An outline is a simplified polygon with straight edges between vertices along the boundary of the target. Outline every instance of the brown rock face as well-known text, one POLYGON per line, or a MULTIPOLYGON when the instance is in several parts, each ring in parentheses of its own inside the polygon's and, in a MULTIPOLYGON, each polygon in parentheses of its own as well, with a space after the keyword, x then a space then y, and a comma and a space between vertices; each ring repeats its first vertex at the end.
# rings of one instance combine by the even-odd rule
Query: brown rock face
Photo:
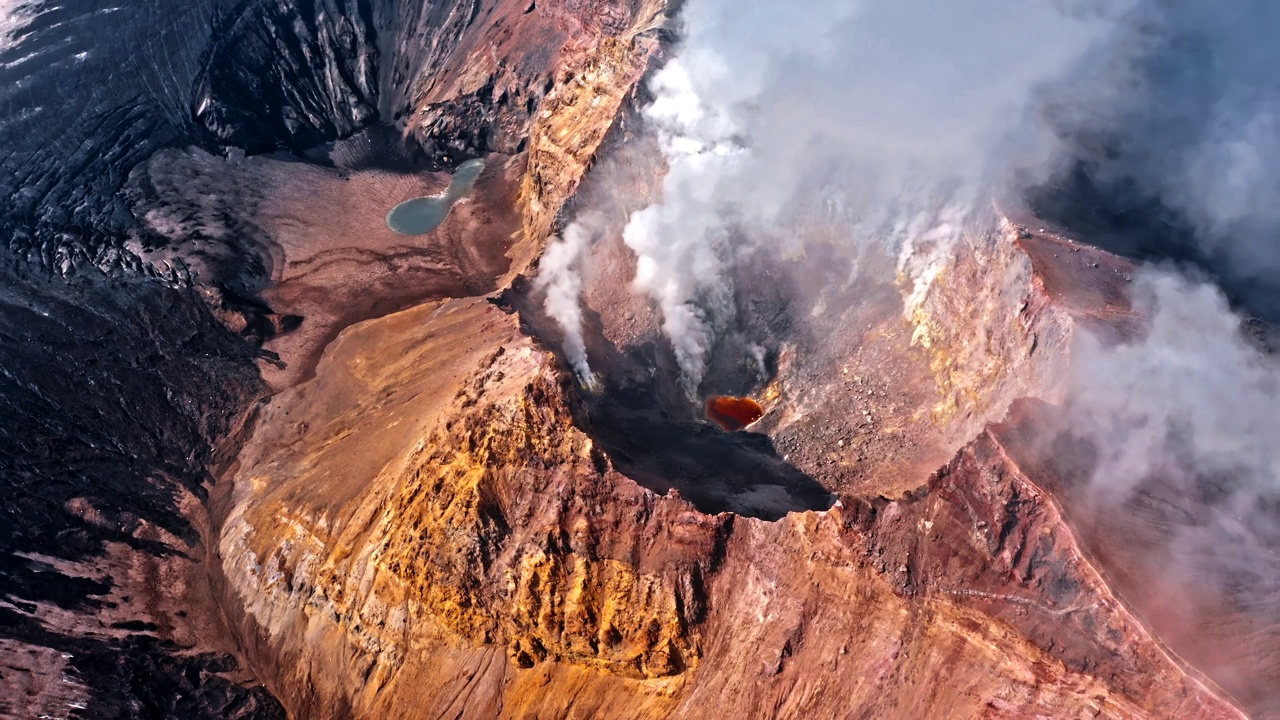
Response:
MULTIPOLYGON (((1178 531, 1197 527, 1208 503, 1156 478, 1145 483, 1124 503, 1100 502, 1089 486, 1091 451, 1074 440, 1056 407, 1029 400, 1017 404, 1006 422, 992 427, 991 434, 1006 450, 1007 456, 1040 482, 1070 515, 1081 543, 1106 569, 1110 585, 1139 612, 1147 624, 1171 649, 1216 680, 1256 717, 1270 717, 1280 710, 1273 689, 1280 680, 1280 662, 1276 660, 1274 621, 1275 593, 1264 583, 1232 582, 1233 565, 1223 565, 1213 557, 1182 552, 1176 541, 1178 531)), ((1231 558, 1240 553, 1238 549, 1230 546, 1217 549, 1231 558)))
POLYGON ((351 329, 332 347, 315 380, 279 396, 260 427, 271 428, 277 413, 316 419, 314 401, 339 412, 326 423, 294 428, 291 439, 261 435, 236 482, 236 505, 223 532, 226 573, 271 652, 293 657, 319 708, 351 703, 355 712, 406 706, 422 690, 417 673, 436 667, 430 653, 413 652, 383 637, 389 623, 429 634, 444 648, 457 644, 504 651, 504 674, 551 659, 621 678, 654 678, 677 674, 697 659, 696 642, 689 629, 699 616, 699 580, 713 557, 726 518, 705 518, 678 502, 666 502, 615 476, 586 436, 574 429, 554 361, 519 334, 515 319, 480 299, 419 308, 387 318, 409 333, 387 364, 386 327, 377 322, 351 329), (329 686, 347 675, 322 648, 360 647, 365 685, 357 699, 329 686), (310 455, 313 441, 343 461, 340 477, 310 455), (295 602, 312 608, 306 621, 292 616, 295 602), (306 633, 291 632, 296 622, 306 622, 306 633), (360 371, 377 365, 375 377, 360 371))
POLYGON ((330 347, 314 379, 278 396, 265 411, 235 478, 235 505, 222 532, 222 563, 264 657, 276 658, 273 688, 301 716, 377 716, 403 707, 456 708, 465 717, 561 716, 568 706, 588 716, 660 717, 755 716, 979 716, 1238 717, 1216 691, 1173 659, 1113 594, 1081 550, 1053 501, 1018 470, 991 435, 983 434, 921 488, 900 500, 846 498, 833 510, 790 515, 778 522, 704 515, 677 497, 661 497, 622 476, 576 424, 571 388, 552 358, 521 333, 516 318, 481 299, 427 305, 351 328, 330 347))
MULTIPOLYGON (((267 157, 227 160, 193 150, 161 152, 133 174, 126 193, 148 232, 187 240, 151 253, 152 264, 189 267, 224 325, 263 344, 259 363, 275 394, 258 408, 252 434, 214 492, 215 582, 249 665, 295 717, 848 717, 1242 717, 1233 697, 1257 701, 1270 668, 1243 681, 1199 675, 1179 655, 1210 663, 1239 632, 1223 634, 1209 653, 1150 618, 1154 597, 1136 591, 1141 559, 1110 548, 1115 526, 1082 524, 1060 468, 1047 468, 1031 435, 1051 427, 1052 410, 1028 424, 998 424, 1029 398, 1057 402, 1078 327, 1124 337, 1142 323, 1127 308, 1128 264, 993 210, 988 223, 954 245, 919 250, 935 282, 908 288, 895 259, 870 251, 852 280, 835 242, 815 241, 801 260, 760 253, 735 271, 746 294, 726 345, 710 353, 706 413, 680 389, 654 306, 623 288, 635 269, 620 234, 628 211, 646 203, 662 167, 647 139, 628 135, 629 97, 657 51, 662 2, 489 2, 466 12, 429 6, 400 9, 394 46, 423 41, 383 70, 379 107, 437 161, 482 154, 488 163, 470 195, 427 235, 398 237, 382 221, 395 203, 448 187, 447 161, 429 168, 370 163, 375 132, 337 143, 320 166, 267 157), (584 288, 587 351, 601 387, 579 388, 555 354, 558 335, 528 277, 565 213, 608 195, 584 288), (737 337, 765 337, 770 348, 745 347, 737 337)), ((1258 654, 1275 645, 1251 630, 1258 654)))
MULTIPOLYGON (((758 407, 718 413, 755 433, 722 434, 697 418, 675 385, 651 307, 615 292, 633 268, 619 237, 626 197, 595 246, 586 288, 589 354, 603 381, 600 394, 583 393, 544 344, 557 338, 524 278, 566 201, 614 182, 642 198, 654 168, 614 122, 655 45, 636 36, 657 10, 632 7, 628 28, 565 56, 561 78, 531 123, 528 148, 478 185, 488 221, 460 216, 453 240, 427 238, 424 246, 480 249, 480 261, 444 254, 443 275, 461 280, 420 293, 422 304, 346 327, 325 349, 313 373, 292 377, 264 409, 233 473, 219 548, 228 601, 254 667, 293 713, 301 717, 380 717, 414 710, 463 717, 1242 717, 1230 696, 1168 649, 1109 583, 1106 555, 1080 543, 1069 517, 997 426, 1020 397, 1057 399, 1077 326, 1124 334, 1135 326, 1125 295, 1128 265, 998 214, 964 243, 923 252, 939 279, 924 290, 900 290, 889 258, 872 258, 858 283, 819 283, 824 249, 798 266, 780 262, 742 272, 781 272, 779 298, 766 298, 742 321, 776 340, 780 351, 748 370, 712 358, 716 392, 759 394, 758 407), (611 153, 596 178, 586 171, 601 146, 611 153)), ((298 356, 287 335, 272 341, 286 364, 298 356)), ((273 297, 290 307, 287 271, 273 297)), ((341 280, 316 274, 316 288, 341 280)))
POLYGON ((664 167, 653 137, 634 133, 637 85, 661 52, 669 3, 659 0, 478 0, 466 3, 276 2, 238 8, 194 83, 193 119, 211 134, 202 148, 171 143, 134 167, 120 195, 138 221, 125 245, 169 283, 48 285, 0 268, 0 401, 35 427, 22 433, 0 423, 0 485, 12 494, 0 539, 1 715, 37 716, 84 709, 89 716, 367 718, 1233 718, 1277 712, 1280 659, 1272 598, 1244 593, 1224 574, 1168 552, 1166 528, 1196 520, 1193 507, 1153 479, 1126 505, 1099 506, 1089 494, 1090 450, 1075 442, 1060 407, 1079 329, 1116 341, 1143 331, 1127 295, 1132 266, 1000 207, 958 242, 921 247, 904 259, 869 248, 852 268, 836 231, 816 225, 800 258, 765 247, 733 266, 735 315, 707 356, 708 378, 694 399, 683 386, 655 304, 625 289, 636 268, 621 233, 629 213, 652 200, 664 167), (586 354, 600 382, 587 387, 567 371, 535 277, 546 241, 575 216, 593 226, 582 279, 586 354), (438 225, 420 236, 397 235, 384 220, 400 201, 443 193, 463 159, 483 158, 484 170, 438 225), (64 364, 86 375, 80 386, 57 377, 64 364))

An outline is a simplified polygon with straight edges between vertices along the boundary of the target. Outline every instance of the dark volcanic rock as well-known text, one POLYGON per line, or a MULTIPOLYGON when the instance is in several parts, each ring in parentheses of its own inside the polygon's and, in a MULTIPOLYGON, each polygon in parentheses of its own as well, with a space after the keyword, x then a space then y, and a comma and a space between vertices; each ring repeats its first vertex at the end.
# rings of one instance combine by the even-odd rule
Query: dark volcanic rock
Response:
POLYGON ((280 149, 298 153, 348 136, 380 123, 401 131, 438 166, 494 152, 512 154, 525 149, 531 125, 545 97, 606 37, 624 31, 641 12, 657 13, 653 2, 572 3, 545 7, 520 0, 482 0, 448 3, 400 3, 387 0, 325 0, 253 2, 202 0, 174 5, 150 0, 125 0, 108 9, 87 0, 72 0, 40 12, 0 54, 0 201, 0 215, 25 231, 6 234, 5 243, 50 270, 69 273, 77 263, 135 270, 139 262, 120 249, 126 237, 144 234, 117 193, 129 171, 161 148, 197 145, 216 153, 237 148, 252 153, 280 149), (67 256, 82 256, 79 263, 64 262, 67 256))
POLYGON ((128 169, 161 146, 191 137, 190 92, 208 36, 217 0, 195 0, 174 5, 156 0, 122 0, 108 8, 91 0, 73 0, 43 7, 12 44, 0 49, 0 189, 5 215, 42 228, 39 237, 16 238, 23 249, 47 240, 57 230, 70 234, 69 243, 90 249, 119 242, 114 236, 132 225, 127 209, 113 196, 128 169))
POLYGON ((351 134, 377 118, 377 52, 369 2, 232 3, 228 0, 202 0, 174 5, 148 0, 127 0, 105 11, 99 3, 74 0, 40 12, 14 43, 0 51, 0 106, 6 109, 0 125, 0 186, 8 217, 39 230, 34 235, 16 238, 23 250, 60 232, 69 235, 71 245, 90 249, 119 244, 121 234, 134 230, 133 218, 115 194, 128 171, 160 147, 191 144, 240 146, 249 151, 304 148, 351 134))
POLYGON ((620 1, 539 6, 507 0, 455 3, 399 3, 382 0, 268 2, 123 0, 112 7, 73 0, 41 10, 0 53, 0 247, 14 251, 0 275, 0 559, 0 716, 173 717, 278 717, 282 708, 240 662, 215 598, 229 598, 211 556, 223 487, 210 494, 210 474, 234 458, 250 404, 264 389, 252 344, 278 334, 337 333, 308 305, 304 317, 277 312, 291 300, 267 297, 265 289, 331 301, 333 288, 280 281, 340 275, 357 292, 360 311, 377 316, 420 297, 389 293, 385 281, 412 282, 415 268, 431 282, 448 281, 447 294, 485 293, 514 262, 529 263, 546 232, 513 257, 506 254, 521 225, 552 218, 572 190, 655 45, 637 37, 659 14, 659 3, 620 1), (472 155, 488 155, 494 182, 481 181, 452 219, 461 228, 482 227, 493 242, 443 227, 432 245, 400 247, 383 223, 388 187, 417 196, 439 177, 423 172, 472 155), (201 185, 180 171, 167 175, 198 198, 163 196, 154 158, 195 158, 194 167, 224 171, 222 184, 201 185), (338 214, 329 234, 300 233, 291 213, 319 205, 319 221, 338 214), (275 168, 274 195, 235 173, 240 166, 275 168), (457 260, 468 272, 444 276, 431 253, 457 260), (367 213, 350 213, 351 188, 364 187, 367 213), (558 114, 538 115, 540 103, 550 95, 558 114), (244 152, 285 151, 243 161, 244 152), (494 148, 518 154, 510 159, 489 155, 494 148))
POLYGON ((248 686, 228 643, 217 636, 216 607, 198 602, 207 518, 201 503, 210 466, 220 459, 213 440, 235 436, 244 407, 260 385, 245 349, 222 330, 195 297, 146 280, 127 281, 86 278, 70 283, 27 277, 3 269, 0 278, 0 493, 0 638, 7 660, 0 681, 0 715, 22 717, 79 706, 87 717, 283 717, 278 704, 259 687, 248 686), (69 681, 49 687, 59 668, 69 681))
POLYGON ((378 53, 370 0, 312 0, 297 3, 280 0, 270 3, 243 3, 219 21, 198 82, 193 101, 195 118, 221 143, 256 153, 282 147, 300 151, 353 133, 377 118, 377 79, 378 53))

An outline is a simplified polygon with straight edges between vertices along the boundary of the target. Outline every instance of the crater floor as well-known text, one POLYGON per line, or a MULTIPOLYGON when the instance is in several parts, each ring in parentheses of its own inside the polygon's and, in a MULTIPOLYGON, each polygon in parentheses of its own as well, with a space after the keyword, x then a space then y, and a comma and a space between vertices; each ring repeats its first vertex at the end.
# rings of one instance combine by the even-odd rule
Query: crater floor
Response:
POLYGON ((1203 520, 1172 487, 1151 481, 1125 506, 1098 507, 1088 495, 1089 449, 1072 444, 1059 405, 1078 332, 1123 340, 1144 327, 1129 297, 1134 266, 1018 208, 995 208, 956 245, 939 250, 936 280, 920 292, 899 275, 898 258, 871 250, 854 259, 820 235, 798 257, 763 249, 732 268, 733 316, 708 352, 706 380, 685 388, 655 304, 627 289, 636 265, 621 233, 629 213, 653 200, 665 161, 652 136, 638 130, 646 76, 670 51, 669 5, 659 0, 404 2, 352 0, 191 3, 173 11, 131 0, 107 10, 77 1, 42 8, 22 43, 0 48, 1 99, 29 109, 0 123, 4 250, 0 282, 0 714, 17 717, 385 718, 411 714, 461 718, 952 717, 1240 718, 1280 713, 1279 594, 1213 562, 1163 553, 1170 528, 1203 520), (562 357, 563 336, 535 279, 550 236, 586 208, 600 214, 581 277, 584 347, 598 383, 583 388, 562 357), (706 412, 713 397, 752 397, 750 412, 706 412), (129 31, 89 44, 101 18, 115 13, 129 31))

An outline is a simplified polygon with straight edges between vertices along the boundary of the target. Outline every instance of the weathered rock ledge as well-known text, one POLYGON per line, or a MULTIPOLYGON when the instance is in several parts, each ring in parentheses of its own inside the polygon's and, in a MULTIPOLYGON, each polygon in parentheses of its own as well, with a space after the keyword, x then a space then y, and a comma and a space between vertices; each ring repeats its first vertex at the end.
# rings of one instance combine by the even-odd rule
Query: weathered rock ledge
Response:
MULTIPOLYGON (((551 354, 522 333, 518 317, 483 299, 435 302, 347 329, 327 351, 314 379, 277 396, 265 410, 234 474, 234 505, 220 539, 227 581, 245 610, 241 629, 272 669, 270 685, 294 712, 306 717, 375 717, 405 706, 466 717, 686 717, 727 716, 1024 717, 1030 715, 1124 717, 1241 717, 1222 691, 1170 654, 1108 586, 1052 498, 1013 461, 996 434, 980 430, 940 471, 899 497, 846 493, 832 510, 793 513, 776 522, 702 513, 674 493, 658 495, 621 474, 589 435, 576 391, 551 354)), ((992 303, 982 321, 1013 328, 1024 339, 986 346, 993 356, 1016 368, 1006 346, 1025 354, 1066 350, 1025 336, 1048 325, 1068 333, 1075 307, 1051 297, 1052 284, 1026 266, 1038 241, 1010 223, 992 238, 991 252, 1026 272, 1026 295, 992 303)), ((958 387, 975 380, 952 364, 939 377, 958 387)), ((934 331, 931 349, 941 353, 945 334, 934 331)))

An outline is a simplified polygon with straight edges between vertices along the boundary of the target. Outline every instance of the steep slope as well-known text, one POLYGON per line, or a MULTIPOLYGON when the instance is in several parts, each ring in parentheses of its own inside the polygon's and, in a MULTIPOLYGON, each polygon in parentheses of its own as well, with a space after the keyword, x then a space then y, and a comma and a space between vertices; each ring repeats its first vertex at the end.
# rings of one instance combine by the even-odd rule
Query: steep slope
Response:
POLYGON ((1192 494, 1158 476, 1144 480, 1125 502, 1102 502, 1090 484, 1091 451, 1080 446, 1056 408, 1029 400, 1016 406, 1008 421, 992 428, 991 434, 1010 458, 1048 489, 1074 521, 1080 541, 1106 570, 1110 585, 1137 608, 1152 630, 1183 657, 1215 679, 1255 717, 1273 717, 1280 712, 1280 699, 1275 690, 1280 679, 1280 659, 1275 619, 1280 602, 1272 577, 1274 558, 1224 533, 1214 525, 1220 488, 1207 484, 1192 494), (1211 547, 1187 541, 1187 537, 1212 539, 1211 547))
MULTIPOLYGON (((0 122, 0 191, 6 202, 4 246, 45 269, 64 274, 91 269, 171 274, 168 266, 150 267, 123 246, 131 239, 152 246, 174 240, 139 227, 118 189, 130 172, 160 149, 198 147, 217 156, 283 150, 316 158, 318 146, 352 136, 365 128, 392 128, 409 136, 419 164, 435 170, 494 152, 510 155, 541 145, 544 151, 570 150, 554 160, 535 154, 534 166, 579 156, 600 138, 566 133, 551 139, 532 129, 545 106, 573 105, 583 82, 615 100, 579 106, 585 125, 602 133, 654 48, 651 30, 661 26, 665 4, 656 0, 532 3, 515 0, 439 3, 403 3, 380 0, 319 0, 300 3, 205 0, 173 6, 153 0, 125 0, 108 9, 88 0, 37 5, 12 41, 0 48, 0 104, 11 110, 0 122)), ((564 196, 543 203, 553 214, 564 196)))
POLYGON ((478 298, 427 305, 350 328, 330 347, 314 379, 276 397, 249 443, 234 476, 234 508, 220 537, 224 569, 246 612, 242 626, 277 673, 271 684, 291 708, 306 717, 372 716, 409 706, 476 717, 578 716, 649 717, 759 716, 976 716, 1239 717, 1218 692, 1170 656, 1114 594, 1082 551, 1056 505, 984 433, 930 480, 898 500, 848 495, 831 511, 791 514, 777 522, 699 512, 676 494, 658 495, 624 477, 578 424, 586 416, 552 357, 521 333, 517 318, 478 298))
POLYGON ((548 223, 570 193, 656 45, 648 28, 661 8, 643 3, 548 4, 527 15, 524 3, 192 3, 171 7, 140 0, 108 9, 80 1, 38 6, 13 43, 0 47, 0 104, 13 111, 0 120, 0 192, 7 200, 0 225, 6 249, 0 407, 4 407, 0 469, 8 498, 0 559, 5 668, 0 675, 0 714, 100 717, 279 717, 284 711, 237 658, 240 649, 223 624, 218 564, 205 561, 222 491, 208 481, 235 453, 258 401, 270 391, 307 377, 323 347, 346 325, 441 296, 484 293, 537 254, 540 242, 519 243, 525 222, 548 223), (435 192, 458 158, 488 156, 487 173, 435 234, 425 239, 392 236, 383 219, 397 199, 435 192), (565 133, 570 117, 589 123, 593 134, 565 133), (548 93, 563 114, 536 115, 548 93), (289 151, 245 158, 244 149, 289 151))
POLYGON ((1077 488, 1085 468, 1044 458, 1059 430, 1054 409, 1078 328, 1123 338, 1142 326, 1128 307, 1129 264, 998 210, 959 241, 900 259, 867 252, 852 269, 836 243, 814 242, 799 259, 764 250, 738 268, 735 324, 713 351, 703 393, 755 394, 767 414, 746 433, 722 433, 681 388, 652 303, 623 291, 635 268, 620 233, 628 211, 648 202, 663 165, 649 139, 632 134, 635 86, 661 49, 665 4, 656 0, 412 3, 353 0, 191 3, 176 10, 137 0, 109 10, 69 1, 38 15, 25 41, 0 51, 1 100, 28 108, 0 126, 0 192, 11 201, 2 229, 27 266, 72 277, 67 283, 3 271, 0 458, 9 528, 0 534, 0 648, 7 656, 0 713, 127 717, 379 717, 429 713, 459 717, 1234 717, 1272 710, 1278 668, 1272 601, 1251 605, 1228 586, 1152 585, 1162 528, 1178 506, 1154 487, 1136 512, 1099 512, 1077 488), (565 371, 532 274, 551 232, 608 196, 584 283, 589 355, 602 384, 588 391, 565 371), (487 161, 473 189, 431 233, 400 237, 383 220, 400 200, 441 192, 461 159, 487 161), (95 44, 84 40, 104 13, 129 14, 128 31, 95 44))
POLYGON ((145 710, 162 716, 197 718, 283 718, 284 711, 237 659, 235 642, 224 628, 205 564, 212 532, 205 502, 212 482, 211 470, 228 461, 243 430, 241 411, 261 387, 246 347, 222 330, 197 297, 143 280, 108 282, 94 277, 70 284, 0 269, 0 485, 0 652, 0 717, 130 718, 145 710))

